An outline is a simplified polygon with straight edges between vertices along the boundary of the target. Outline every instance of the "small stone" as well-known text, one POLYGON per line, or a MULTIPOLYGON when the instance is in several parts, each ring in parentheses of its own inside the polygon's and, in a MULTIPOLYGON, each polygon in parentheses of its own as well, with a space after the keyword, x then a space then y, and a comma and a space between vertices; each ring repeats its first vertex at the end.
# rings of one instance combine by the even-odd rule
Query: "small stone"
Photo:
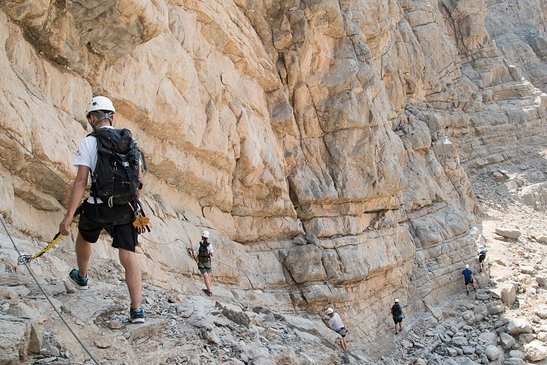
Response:
POLYGON ((106 349, 110 347, 111 345, 111 340, 105 337, 100 337, 102 338, 95 339, 94 343, 96 347, 102 349, 106 349))
POLYGON ((501 353, 499 349, 494 345, 488 345, 485 350, 485 354, 490 361, 494 361, 498 359, 501 353))
POLYGON ((123 326, 123 322, 118 320, 112 320, 107 323, 109 329, 121 329, 123 326))
POLYGON ((547 305, 540 305, 534 309, 534 313, 539 317, 542 319, 547 319, 547 305))
POLYGON ((506 333, 500 333, 500 339, 502 347, 506 350, 510 349, 514 344, 515 346, 516 341, 512 336, 506 333))
POLYGON ((503 303, 500 301, 494 301, 487 303, 487 305, 488 315, 493 315, 497 314, 502 313, 505 311, 505 307, 503 303))
POLYGON ((512 357, 522 359, 526 358, 525 357, 525 353, 519 350, 512 350, 509 352, 509 356, 512 357))
POLYGON ((521 273, 532 275, 535 273, 535 269, 531 266, 525 265, 521 266, 520 265, 520 269, 521 273))

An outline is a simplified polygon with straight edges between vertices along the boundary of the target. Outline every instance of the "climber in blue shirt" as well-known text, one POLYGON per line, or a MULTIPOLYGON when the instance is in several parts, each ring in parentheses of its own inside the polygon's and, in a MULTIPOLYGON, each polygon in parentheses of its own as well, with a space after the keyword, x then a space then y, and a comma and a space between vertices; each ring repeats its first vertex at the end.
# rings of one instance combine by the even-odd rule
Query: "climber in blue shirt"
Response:
POLYGON ((464 270, 463 269, 462 274, 464 277, 465 285, 465 289, 468 296, 469 294, 468 285, 471 284, 475 290, 475 286, 473 278, 473 273, 468 264, 466 264, 466 266, 464 270))

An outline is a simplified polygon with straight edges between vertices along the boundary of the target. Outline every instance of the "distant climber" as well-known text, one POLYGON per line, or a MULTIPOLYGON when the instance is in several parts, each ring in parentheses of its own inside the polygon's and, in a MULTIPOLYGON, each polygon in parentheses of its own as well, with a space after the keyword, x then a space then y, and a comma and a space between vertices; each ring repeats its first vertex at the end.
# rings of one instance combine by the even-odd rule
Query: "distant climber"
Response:
POLYGON ((198 269, 203 276, 204 281, 206 288, 202 290, 209 296, 213 295, 212 294, 211 285, 211 274, 212 268, 211 263, 214 251, 212 243, 208 241, 210 234, 207 230, 202 232, 201 241, 196 244, 193 248, 189 250, 189 254, 196 259, 198 265, 198 269))
POLYGON ((395 326, 395 334, 397 334, 402 331, 402 322, 404 317, 401 305, 400 304, 399 299, 395 299, 393 304, 391 308, 391 312, 392 316, 395 326))
POLYGON ((324 313, 319 313, 320 316, 324 323, 331 329, 337 333, 341 336, 340 341, 339 339, 340 346, 344 351, 347 350, 347 343, 345 338, 347 334, 347 330, 342 321, 340 315, 336 312, 329 306, 324 313))
POLYGON ((468 296, 469 294, 468 285, 471 284, 474 289, 476 289, 475 286, 473 278, 473 273, 468 264, 466 264, 465 268, 462 272, 463 277, 464 275, 465 289, 468 296))
POLYGON ((480 246, 478 250, 478 259, 480 267, 480 272, 482 272, 484 268, 484 263, 486 256, 486 249, 484 246, 480 246))

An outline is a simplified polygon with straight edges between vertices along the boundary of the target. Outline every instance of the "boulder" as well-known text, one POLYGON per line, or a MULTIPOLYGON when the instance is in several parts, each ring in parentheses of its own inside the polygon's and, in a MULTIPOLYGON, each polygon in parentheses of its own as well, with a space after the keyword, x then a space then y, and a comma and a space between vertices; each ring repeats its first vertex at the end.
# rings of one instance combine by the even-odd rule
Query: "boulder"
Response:
POLYGON ((537 334, 537 339, 545 343, 546 341, 547 343, 547 332, 540 332, 538 333, 537 334))
POLYGON ((515 301, 517 292, 517 285, 514 283, 507 283, 501 287, 501 299, 504 304, 508 307, 511 307, 515 301))
POLYGON ((527 333, 531 333, 532 332, 532 328, 529 322, 525 319, 521 318, 516 318, 518 319, 511 320, 507 325, 507 327, 506 332, 511 335, 513 336, 517 336, 521 334, 527 333))
POLYGON ((462 314, 462 318, 464 319, 467 324, 473 324, 476 322, 475 313, 471 310, 467 310, 462 314))
POLYGON ((534 313, 539 317, 542 319, 547 319, 547 305, 544 304, 534 308, 534 313))
POLYGON ((498 335, 494 332, 484 332, 480 334, 479 337, 485 344, 490 345, 496 345, 498 340, 498 335))
POLYGON ((488 345, 485 350, 485 355, 487 356, 488 360, 493 361, 497 360, 502 352, 494 345, 488 345))
POLYGON ((488 315, 493 315, 497 314, 502 313, 505 311, 505 307, 502 301, 496 300, 497 301, 492 301, 488 303, 487 304, 488 315))
POLYGON ((26 358, 30 341, 31 327, 28 320, 25 320, 10 316, 2 316, 0 319, 0 364, 17 364, 26 358))
POLYGON ((546 358, 547 358, 547 347, 542 343, 539 341, 535 340, 525 345, 524 346, 524 350, 526 357, 526 359, 535 362, 540 361, 546 358))
POLYGON ((525 357, 525 353, 519 350, 512 350, 509 352, 509 356, 512 357, 522 359, 526 358, 525 357))
POLYGON ((495 231, 496 234, 505 238, 516 240, 521 236, 521 231, 516 229, 508 228, 496 228, 495 231))
POLYGON ((506 333, 501 333, 499 334, 502 347, 506 350, 510 349, 511 347, 515 345, 516 341, 512 336, 506 333))

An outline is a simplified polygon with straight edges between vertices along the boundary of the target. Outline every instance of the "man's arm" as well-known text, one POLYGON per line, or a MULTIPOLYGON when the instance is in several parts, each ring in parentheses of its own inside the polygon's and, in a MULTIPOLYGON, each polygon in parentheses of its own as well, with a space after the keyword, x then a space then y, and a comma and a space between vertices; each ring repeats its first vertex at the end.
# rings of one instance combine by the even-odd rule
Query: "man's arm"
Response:
POLYGON ((78 207, 85 192, 87 185, 89 174, 89 168, 84 165, 79 165, 76 177, 72 187, 71 195, 67 212, 59 227, 60 232, 64 235, 68 235, 68 229, 74 217, 75 212, 78 207))

